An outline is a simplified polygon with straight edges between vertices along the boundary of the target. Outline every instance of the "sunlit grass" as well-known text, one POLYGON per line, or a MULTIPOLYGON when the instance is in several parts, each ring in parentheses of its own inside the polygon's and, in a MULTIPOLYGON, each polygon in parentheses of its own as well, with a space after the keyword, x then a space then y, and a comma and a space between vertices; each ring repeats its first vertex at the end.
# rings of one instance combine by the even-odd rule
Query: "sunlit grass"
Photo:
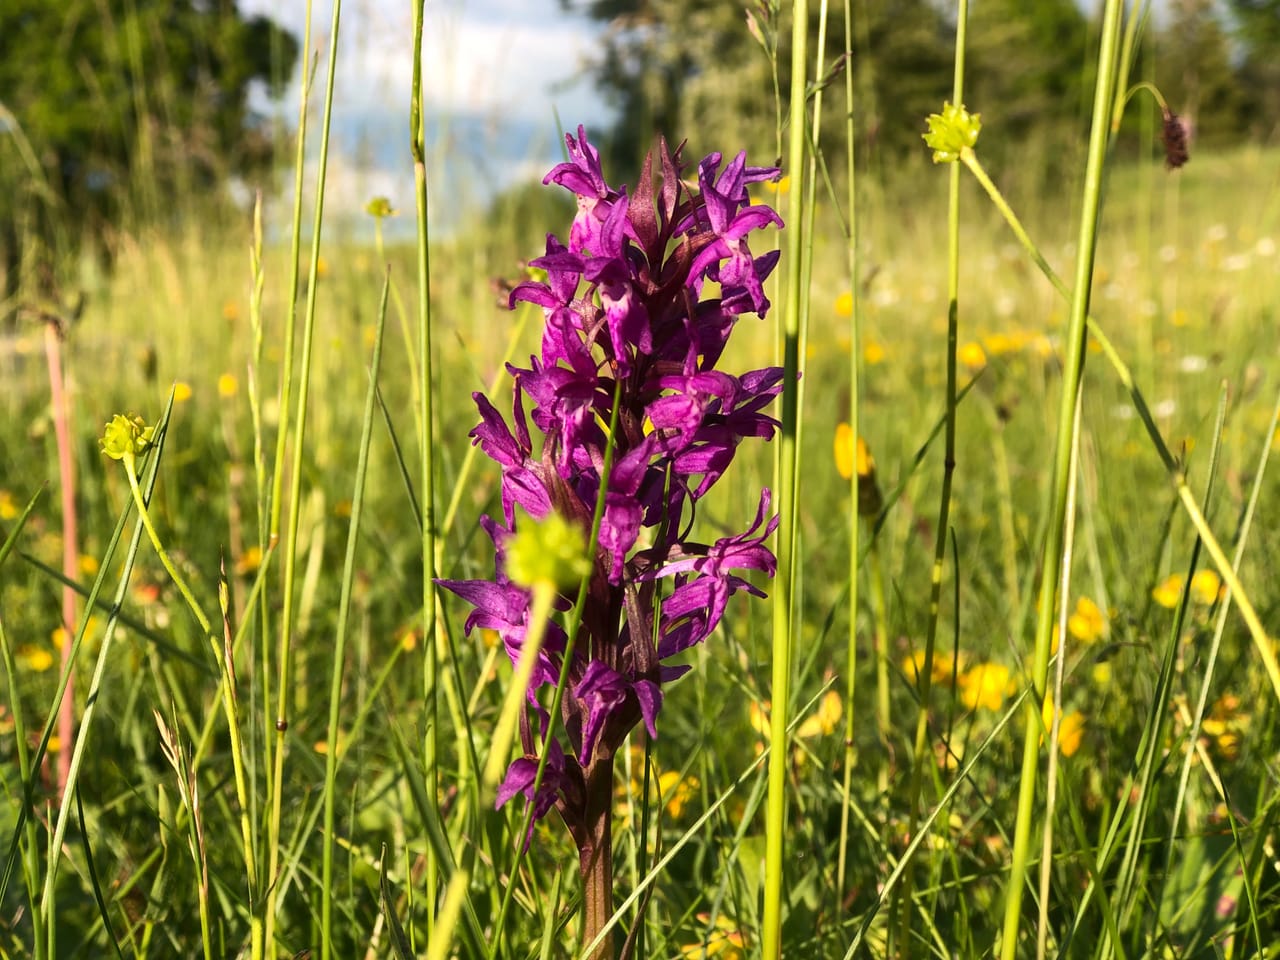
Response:
MULTIPOLYGON (((1028 686, 1068 307, 967 176, 959 232, 966 271, 957 331, 956 474, 945 530, 937 525, 947 393, 946 177, 926 166, 924 151, 890 182, 865 184, 856 276, 861 368, 857 435, 849 425, 852 291, 834 201, 819 191, 800 439, 789 748, 775 760, 788 799, 780 935, 787 956, 842 957, 857 934, 878 955, 893 924, 878 889, 917 840, 909 938, 913 954, 988 955, 997 939, 1013 841, 1020 746, 1008 713, 1026 712, 1040 757, 1056 724, 1058 781, 1046 908, 1049 948, 1091 957, 1111 921, 1125 955, 1201 954, 1275 922, 1280 895, 1268 844, 1275 827, 1275 727, 1268 683, 1219 572, 1194 561, 1195 532, 1127 394, 1094 339, 1086 347, 1071 585, 1050 648, 1063 656, 1063 681, 1052 702, 1022 704, 1028 686), (1131 862, 1096 876, 1099 852, 1138 821, 1131 862), (860 525, 858 610, 849 610, 847 515, 860 525), (946 563, 929 665, 929 571, 939 555, 946 563), (919 758, 919 816, 936 816, 923 839, 907 835, 917 808, 907 782, 919 758), (856 702, 844 702, 849 625, 857 640, 856 702), (833 902, 841 816, 847 821, 844 901, 833 902), (1121 869, 1141 905, 1106 900, 1121 869), (1155 791, 1142 821, 1131 819, 1140 790, 1155 791), (855 473, 869 502, 849 502, 855 473), (912 757, 921 710, 924 751, 912 757)), ((106 546, 132 495, 126 479, 95 453, 103 422, 123 410, 157 421, 173 397, 150 515, 181 579, 211 612, 224 563, 248 783, 237 797, 217 661, 154 550, 137 552, 93 706, 94 724, 79 776, 84 820, 70 813, 53 903, 59 949, 138 956, 198 956, 204 906, 213 956, 237 955, 254 915, 239 836, 243 808, 255 855, 268 852, 266 736, 274 737, 281 559, 259 535, 274 439, 297 412, 279 406, 292 255, 286 243, 265 247, 261 306, 254 305, 250 218, 226 233, 194 223, 125 238, 64 344, 81 493, 79 583, 116 583, 126 566, 106 546), (199 837, 209 860, 210 886, 200 892, 199 837), (174 773, 194 756, 195 794, 174 773), (171 733, 167 760, 152 711, 171 733), (263 321, 260 361, 252 322, 263 321)), ((461 604, 441 604, 436 797, 424 776, 420 393, 394 312, 374 394, 369 380, 388 265, 395 299, 415 305, 422 286, 415 250, 326 234, 314 262, 315 329, 306 440, 286 479, 298 482, 292 702, 285 731, 275 941, 265 954, 320 950, 324 801, 333 819, 332 955, 389 954, 404 935, 420 954, 429 944, 426 869, 461 876, 456 955, 478 957, 509 889, 502 955, 562 956, 584 948, 574 852, 555 823, 537 825, 525 864, 510 876, 521 811, 489 812, 476 785, 512 672, 484 630, 463 636, 461 604), (343 577, 349 530, 358 520, 360 538, 343 577), (355 482, 367 443, 367 482, 355 482)), ((1203 510, 1223 547, 1232 549, 1257 498, 1238 572, 1264 626, 1277 628, 1275 486, 1259 454, 1280 447, 1275 421, 1280 227, 1274 153, 1250 148, 1199 156, 1176 174, 1115 165, 1100 233, 1091 310, 1131 369, 1195 496, 1216 480, 1203 510)), ((616 901, 642 891, 648 956, 756 956, 764 928, 765 756, 775 739, 768 617, 736 597, 716 638, 690 655, 697 669, 672 689, 649 763, 638 741, 618 763, 615 794, 616 901)), ((59 686, 61 528, 57 498, 47 491, 18 530, 28 499, 58 474, 41 331, 22 325, 0 339, 0 543, 0 637, 7 679, 0 715, 3 790, 0 836, 18 851, 0 906, 1 955, 38 955, 47 836, 57 812, 55 761, 29 766, 59 686), (36 801, 28 828, 15 830, 26 776, 36 801)), ((481 462, 458 484, 476 413, 469 397, 538 345, 535 325, 521 330, 498 291, 563 223, 504 214, 431 245, 435 502, 460 504, 438 553, 444 578, 488 575, 477 516, 495 508, 498 475, 481 462)), ((1076 255, 1072 198, 1011 195, 1050 266, 1065 276, 1076 255)), ((744 451, 697 521, 714 537, 772 480, 772 451, 744 451)), ((744 321, 725 361, 760 367, 774 355, 772 329, 744 321)), ((109 605, 83 612, 78 671, 87 679, 107 639, 109 605)), ((1022 908, 1023 949, 1031 949, 1035 909, 1022 908)), ((618 923, 625 932, 640 911, 632 900, 618 923)), ((75 687, 77 717, 86 711, 87 683, 75 687)), ((51 735, 48 759, 73 748, 51 735)))

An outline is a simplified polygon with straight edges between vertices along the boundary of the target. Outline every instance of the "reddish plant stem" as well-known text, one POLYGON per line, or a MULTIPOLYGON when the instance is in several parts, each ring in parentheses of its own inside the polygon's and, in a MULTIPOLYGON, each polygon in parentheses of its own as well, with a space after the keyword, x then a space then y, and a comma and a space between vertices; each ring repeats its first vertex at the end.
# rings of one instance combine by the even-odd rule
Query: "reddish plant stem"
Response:
MULTIPOLYGON (((48 320, 45 326, 45 342, 51 390, 51 404, 58 454, 62 512, 63 574, 70 582, 78 579, 78 541, 73 450, 71 446, 69 400, 64 377, 61 346, 62 334, 57 320, 48 320)), ((74 669, 68 675, 66 690, 59 710, 58 735, 61 746, 57 756, 57 796, 62 796, 69 774, 71 750, 75 732, 74 703, 74 669)), ((65 671, 72 652, 77 616, 76 593, 70 586, 64 586, 62 594, 62 610, 63 630, 60 657, 61 668, 65 671)))
MULTIPOLYGON (((595 757, 585 772, 586 798, 586 837, 580 848, 580 869, 584 892, 584 943, 591 943, 607 925, 613 913, 612 842, 613 758, 611 754, 608 758, 595 757)), ((590 955, 590 960, 614 960, 613 936, 606 935, 590 955)))

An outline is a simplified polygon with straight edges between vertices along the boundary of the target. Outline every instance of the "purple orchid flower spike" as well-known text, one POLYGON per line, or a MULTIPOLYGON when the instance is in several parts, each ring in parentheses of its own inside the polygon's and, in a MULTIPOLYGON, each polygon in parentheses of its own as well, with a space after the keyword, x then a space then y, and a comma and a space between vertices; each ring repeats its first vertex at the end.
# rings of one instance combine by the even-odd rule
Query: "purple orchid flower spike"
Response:
MULTIPOLYGON (((769 309, 762 285, 778 261, 775 252, 755 258, 747 245, 750 233, 783 223, 770 207, 751 204, 748 186, 777 176, 777 169, 749 167, 741 152, 727 163, 715 152, 698 164, 696 193, 683 180, 680 152, 662 143, 632 191, 604 179, 599 153, 581 128, 566 137, 569 160, 554 167, 543 180, 572 192, 578 205, 566 243, 548 234, 543 255, 531 263, 547 277, 520 283, 509 300, 540 306, 545 320, 539 352, 526 367, 508 367, 514 378, 510 421, 482 394, 474 395, 481 420, 470 436, 502 472, 501 517, 482 520, 495 548, 494 578, 439 582, 473 606, 465 627, 496 630, 512 663, 519 659, 529 627, 530 593, 506 579, 504 547, 517 522, 517 506, 535 522, 554 511, 589 530, 602 494, 602 513, 580 626, 571 638, 558 623, 550 623, 531 680, 529 713, 538 717, 541 736, 533 736, 527 715, 522 724, 523 754, 512 762, 497 794, 499 806, 524 795, 536 820, 556 809, 579 847, 583 872, 607 869, 614 756, 638 724, 656 739, 667 686, 690 669, 679 655, 713 635, 735 593, 764 596, 748 577, 772 577, 777 564, 766 543, 779 524, 764 490, 755 517, 743 532, 706 543, 693 540, 695 506, 729 469, 743 440, 772 438, 779 423, 764 411, 782 387, 782 370, 771 367, 738 374, 718 367, 739 316, 769 309), (559 717, 549 717, 538 694, 567 676, 559 717), (706 279, 719 282, 719 297, 703 296, 706 279), (546 768, 535 788, 538 759, 545 752, 546 768)), ((570 609, 570 596, 561 595, 558 610, 570 609)))
POLYGON ((496 794, 495 806, 500 808, 517 795, 523 795, 533 806, 534 815, 531 819, 523 840, 524 847, 528 847, 536 822, 554 809, 562 793, 573 793, 574 782, 566 769, 566 758, 558 742, 553 738, 547 742, 547 761, 541 783, 536 785, 537 769, 540 761, 536 754, 528 753, 512 762, 496 794))
POLYGON ((566 133, 565 142, 571 160, 553 168, 543 180, 544 184, 556 183, 573 192, 577 198, 578 210, 570 232, 570 248, 574 253, 595 252, 601 233, 601 225, 606 218, 611 199, 617 195, 605 183, 598 150, 588 142, 584 126, 579 125, 577 139, 566 133))

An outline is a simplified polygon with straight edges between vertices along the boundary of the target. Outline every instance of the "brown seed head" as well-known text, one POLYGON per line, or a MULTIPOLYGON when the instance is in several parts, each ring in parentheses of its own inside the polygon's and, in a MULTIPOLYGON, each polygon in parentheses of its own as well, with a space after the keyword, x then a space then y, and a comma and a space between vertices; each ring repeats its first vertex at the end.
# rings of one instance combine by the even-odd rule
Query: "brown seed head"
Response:
POLYGON ((1171 170, 1180 168, 1189 161, 1189 142, 1192 132, 1190 122, 1174 113, 1169 108, 1164 108, 1161 138, 1166 154, 1166 167, 1171 170))

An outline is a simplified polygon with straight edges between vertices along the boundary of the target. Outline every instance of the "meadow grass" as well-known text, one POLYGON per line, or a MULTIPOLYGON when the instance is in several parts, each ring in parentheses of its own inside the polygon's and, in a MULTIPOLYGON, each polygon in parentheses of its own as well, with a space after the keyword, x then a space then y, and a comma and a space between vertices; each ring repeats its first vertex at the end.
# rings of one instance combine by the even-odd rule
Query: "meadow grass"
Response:
MULTIPOLYGON (((1276 487, 1265 458, 1276 448, 1280 209, 1276 152, 1247 147, 1167 172, 1153 155, 1109 167, 1095 257, 1081 268, 1079 181, 1049 193, 1024 172, 982 168, 1052 272, 1092 286, 1091 302, 1064 297, 1024 247, 967 159, 944 174, 921 153, 881 183, 858 179, 855 243, 797 134, 788 199, 762 189, 759 197, 812 218, 812 252, 790 240, 779 324, 743 319, 725 362, 732 370, 765 364, 788 344, 805 389, 786 398, 781 449, 744 450, 698 516, 708 536, 730 533, 775 475, 792 475, 774 609, 736 597, 714 641, 689 652, 695 669, 669 691, 656 742, 637 735, 618 763, 614 818, 615 942, 643 915, 640 955, 653 956, 948 956, 1272 956, 1280 889, 1275 863, 1275 696, 1264 658, 1278 617, 1276 487), (1078 408, 1062 398, 1072 335, 1084 349, 1078 408), (1234 569, 1264 633, 1251 632, 1223 584, 1234 569), (851 416, 869 452, 859 475, 851 416), (1042 582, 1070 584, 1054 604, 1042 582), (1217 541, 1201 546, 1197 514, 1217 541), (1110 360, 1130 371, 1141 403, 1110 360)), ((78 493, 80 610, 74 629, 76 744, 56 738, 63 515, 47 488, 60 473, 41 329, 27 321, 4 343, 0 441, 0 644, 6 678, 0 716, 6 857, 0 956, 57 956, 582 956, 588 949, 574 849, 553 817, 538 824, 526 855, 520 804, 495 812, 483 776, 513 669, 488 631, 463 636, 464 606, 446 595, 424 613, 424 580, 486 576, 492 570, 477 517, 498 508, 498 471, 468 453, 473 389, 506 396, 503 362, 537 349, 540 321, 496 293, 571 215, 554 207, 505 210, 474 229, 404 247, 324 234, 317 209, 312 252, 264 242, 250 220, 220 231, 194 221, 127 234, 63 346, 78 493), (102 423, 127 410, 160 427, 139 487, 163 555, 138 523, 129 477, 97 450, 102 423), (289 345, 299 305, 310 359, 304 369, 289 345), (58 796, 68 768, 79 790, 58 796)), ((973 104, 998 137, 998 105, 973 104)))

